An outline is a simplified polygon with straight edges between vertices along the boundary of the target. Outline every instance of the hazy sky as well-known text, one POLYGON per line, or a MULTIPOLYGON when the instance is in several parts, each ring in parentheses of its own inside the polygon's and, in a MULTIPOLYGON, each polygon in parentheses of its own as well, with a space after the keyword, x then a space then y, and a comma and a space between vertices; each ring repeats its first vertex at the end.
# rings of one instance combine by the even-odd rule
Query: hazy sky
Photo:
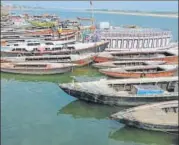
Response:
MULTIPOLYGON (((178 11, 178 1, 145 1, 147 2, 141 1, 93 1, 93 6, 94 8, 105 9, 111 9, 130 10, 134 10, 151 11, 178 11)), ((9 4, 14 4, 32 6, 39 6, 47 8, 79 8, 86 9, 90 8, 90 2, 88 1, 10 1, 6 2, 3 2, 9 4)))

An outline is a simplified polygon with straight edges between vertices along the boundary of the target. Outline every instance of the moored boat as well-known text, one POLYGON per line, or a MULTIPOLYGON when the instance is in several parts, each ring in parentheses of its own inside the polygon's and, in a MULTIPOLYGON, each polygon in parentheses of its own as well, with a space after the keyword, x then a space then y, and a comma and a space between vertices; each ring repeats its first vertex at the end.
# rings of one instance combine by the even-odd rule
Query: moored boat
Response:
POLYGON ((165 101, 174 100, 178 99, 178 76, 173 76, 175 77, 159 77, 155 78, 125 79, 116 79, 108 80, 102 79, 99 81, 75 83, 59 84, 59 87, 63 90, 68 94, 82 100, 91 102, 95 103, 111 105, 122 106, 135 106, 142 105, 148 103, 165 101))
POLYGON ((172 76, 176 73, 178 69, 178 65, 147 65, 149 66, 142 65, 144 66, 141 65, 137 66, 129 66, 121 68, 113 68, 103 69, 99 69, 99 73, 100 72, 108 76, 119 78, 139 78, 146 77, 150 78, 155 77, 165 77, 172 76))
POLYGON ((95 62, 99 62, 116 61, 118 60, 123 61, 121 60, 126 61, 131 60, 129 61, 138 60, 147 60, 160 61, 164 61, 169 64, 176 63, 178 63, 178 51, 177 49, 174 49, 170 50, 159 50, 141 51, 128 51, 120 52, 122 51, 112 52, 103 52, 98 54, 95 58, 95 62))
POLYGON ((11 47, 13 48, 8 47, 4 49, 1 49, 1 55, 2 57, 9 56, 7 57, 14 56, 27 56, 42 55, 46 54, 53 55, 70 54, 75 54, 90 53, 95 52, 95 53, 104 51, 108 43, 109 42, 91 42, 89 43, 80 43, 60 45, 48 45, 46 44, 42 46, 39 43, 34 45, 34 43, 31 47, 27 46, 22 46, 22 45, 11 47))
POLYGON ((74 43, 76 41, 75 36, 72 36, 70 35, 66 37, 63 36, 59 38, 54 38, 50 36, 46 37, 41 36, 37 37, 30 37, 30 36, 28 37, 18 36, 15 38, 1 39, 1 46, 8 46, 12 44, 19 43, 25 43, 29 41, 43 41, 54 42, 63 41, 63 44, 68 43, 70 44, 72 42, 74 43))
POLYGON ((38 62, 34 63, 24 62, 26 63, 1 63, 1 72, 11 73, 20 74, 29 74, 33 75, 34 74, 38 75, 42 75, 59 74, 64 73, 72 71, 72 70, 75 65, 75 64, 67 64, 61 63, 63 64, 55 63, 42 63, 38 62))
POLYGON ((102 69, 111 68, 119 68, 123 67, 132 66, 145 65, 143 66, 150 65, 154 65, 165 64, 165 62, 163 61, 141 61, 143 60, 139 61, 141 60, 137 61, 138 60, 134 61, 136 60, 132 61, 111 61, 99 63, 94 63, 92 66, 96 68, 102 69))
POLYGON ((44 62, 61 63, 70 63, 77 64, 79 66, 83 66, 87 65, 93 61, 95 54, 96 53, 90 53, 88 54, 83 54, 79 55, 79 54, 61 55, 50 55, 34 56, 30 56, 14 57, 1 57, 1 62, 44 62))
POLYGON ((112 115, 111 114, 111 118, 127 125, 143 129, 150 130, 166 132, 177 132, 179 131, 178 128, 178 100, 172 100, 174 101, 169 101, 157 103, 148 104, 132 108, 121 111, 112 115))

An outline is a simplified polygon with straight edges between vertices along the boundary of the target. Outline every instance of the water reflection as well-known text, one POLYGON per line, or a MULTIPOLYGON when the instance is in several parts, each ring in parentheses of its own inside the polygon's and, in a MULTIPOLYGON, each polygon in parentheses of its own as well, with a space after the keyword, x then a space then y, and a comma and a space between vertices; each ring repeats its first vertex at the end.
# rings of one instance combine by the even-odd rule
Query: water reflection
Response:
POLYGON ((140 144, 153 145, 178 145, 176 143, 177 136, 173 136, 175 135, 160 132, 150 131, 134 128, 125 126, 125 127, 122 128, 114 132, 110 132, 109 134, 109 138, 117 141, 128 142, 129 144, 134 143, 140 144))
POLYGON ((74 72, 69 72, 64 74, 48 75, 26 75, 18 74, 2 73, 1 71, 1 78, 4 79, 10 80, 13 79, 11 80, 26 81, 33 81, 38 82, 38 81, 60 83, 67 83, 72 81, 72 77, 70 76, 101 76, 101 74, 95 69, 94 69, 90 66, 85 66, 87 67, 82 67, 76 68, 72 71, 74 72))
POLYGON ((97 104, 89 103, 78 100, 77 100, 73 102, 72 102, 64 107, 58 111, 57 115, 64 114, 72 115, 74 119, 75 118, 88 118, 103 119, 108 117, 113 113, 117 112, 126 108, 128 107, 113 107, 105 105, 101 105, 97 104))

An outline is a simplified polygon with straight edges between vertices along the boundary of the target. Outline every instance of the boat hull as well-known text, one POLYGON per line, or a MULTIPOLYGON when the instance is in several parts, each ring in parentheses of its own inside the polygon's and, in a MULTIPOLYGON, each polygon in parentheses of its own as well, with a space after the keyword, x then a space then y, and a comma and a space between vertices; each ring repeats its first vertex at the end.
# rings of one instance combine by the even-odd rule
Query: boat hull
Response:
POLYGON ((94 62, 99 63, 103 62, 114 61, 116 59, 106 57, 96 56, 94 60, 94 62))
POLYGON ((167 132, 178 132, 179 130, 178 126, 166 125, 162 125, 156 124, 158 125, 154 124, 145 123, 138 121, 134 121, 126 119, 121 119, 116 121, 119 121, 117 122, 123 123, 129 126, 138 128, 148 130, 158 131, 167 132))
POLYGON ((47 75, 56 74, 60 74, 72 71, 72 67, 63 67, 65 68, 61 68, 47 69, 15 69, 1 68, 1 72, 9 73, 18 74, 22 74, 35 75, 33 74, 38 75, 47 75))
POLYGON ((76 61, 72 61, 72 63, 77 64, 79 66, 84 66, 89 64, 93 62, 94 57, 90 57, 90 58, 81 59, 76 61))
POLYGON ((81 53, 79 54, 93 53, 91 52, 96 53, 104 51, 107 46, 109 42, 105 42, 107 43, 103 43, 95 46, 89 47, 83 49, 75 50, 66 50, 52 51, 36 52, 29 52, 13 51, 5 51, 1 50, 1 57, 7 57, 22 56, 31 56, 40 55, 38 56, 46 54, 47 55, 53 55, 74 54, 81 53))
MULTIPOLYGON (((143 59, 142 60, 146 61, 165 61, 167 65, 168 64, 178 64, 178 56, 167 56, 169 57, 159 58, 145 58, 143 59)), ((120 59, 111 57, 100 56, 96 56, 94 60, 96 63, 106 62, 111 61, 122 60, 120 61, 131 60, 133 59, 124 59, 120 58, 122 59, 118 58, 120 59)), ((133 60, 140 60, 142 59, 134 58, 136 59, 133 60)))
POLYGON ((169 101, 178 99, 178 94, 176 93, 171 94, 163 96, 162 95, 157 97, 153 95, 154 96, 140 96, 134 97, 128 96, 122 97, 124 96, 114 96, 102 95, 86 92, 72 89, 66 88, 62 86, 59 87, 68 94, 72 96, 81 100, 88 101, 86 102, 91 102, 95 103, 108 105, 121 106, 136 106, 143 105, 149 103, 159 102, 164 101, 169 101))
POLYGON ((100 72, 108 76, 118 78, 139 78, 146 77, 150 78, 157 77, 163 77, 174 76, 174 74, 175 74, 177 70, 173 70, 161 72, 151 73, 145 73, 141 72, 135 73, 129 72, 131 73, 127 72, 112 72, 103 70, 99 70, 100 72))
POLYGON ((68 59, 68 60, 63 59, 63 56, 62 59, 57 59, 59 58, 53 59, 49 59, 52 57, 48 56, 50 57, 45 60, 40 58, 44 58, 40 56, 38 57, 39 56, 35 56, 31 57, 31 59, 26 60, 26 58, 30 58, 28 56, 25 58, 19 57, 23 59, 19 59, 15 57, 2 57, 1 59, 1 63, 12 62, 43 62, 58 63, 70 63, 77 64, 77 66, 84 66, 89 64, 93 62, 94 56, 90 56, 85 58, 80 58, 76 60, 72 60, 68 59))

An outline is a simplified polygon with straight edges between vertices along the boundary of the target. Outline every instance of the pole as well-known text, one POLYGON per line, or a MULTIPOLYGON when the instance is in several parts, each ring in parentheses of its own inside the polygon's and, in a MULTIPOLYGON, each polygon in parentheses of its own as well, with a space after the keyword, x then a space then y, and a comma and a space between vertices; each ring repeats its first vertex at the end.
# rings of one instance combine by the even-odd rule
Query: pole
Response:
POLYGON ((92 21, 92 27, 93 25, 93 20, 94 16, 93 7, 92 1, 90 1, 91 9, 92 21))

